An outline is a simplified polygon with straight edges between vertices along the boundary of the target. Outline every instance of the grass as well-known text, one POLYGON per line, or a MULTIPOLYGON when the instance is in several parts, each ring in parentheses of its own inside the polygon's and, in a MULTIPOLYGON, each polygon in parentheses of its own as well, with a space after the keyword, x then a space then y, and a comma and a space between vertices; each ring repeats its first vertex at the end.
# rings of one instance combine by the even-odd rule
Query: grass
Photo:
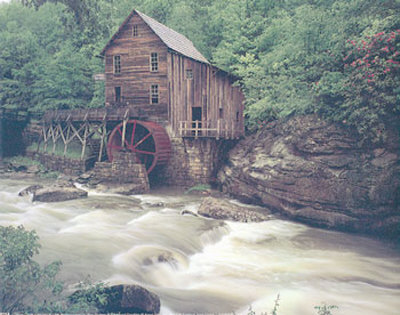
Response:
MULTIPOLYGON (((64 156, 64 146, 63 142, 59 141, 56 144, 54 152, 53 151, 53 144, 49 143, 45 151, 44 147, 44 143, 40 143, 39 148, 39 152, 43 153, 52 154, 59 156, 64 156)), ((65 157, 72 159, 79 160, 81 159, 81 155, 82 147, 79 143, 73 142, 72 142, 68 145, 68 149, 65 154, 65 157)), ((38 147, 38 143, 32 143, 26 150, 36 152, 38 147)), ((85 159, 90 157, 91 153, 89 148, 87 148, 87 149, 84 156, 85 159)))

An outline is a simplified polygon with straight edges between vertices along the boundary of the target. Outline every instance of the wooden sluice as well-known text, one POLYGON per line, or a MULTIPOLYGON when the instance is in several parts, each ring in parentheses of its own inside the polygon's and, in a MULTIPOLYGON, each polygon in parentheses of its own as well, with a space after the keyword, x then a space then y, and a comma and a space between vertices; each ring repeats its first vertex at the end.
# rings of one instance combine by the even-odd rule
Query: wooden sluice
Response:
POLYGON ((151 172, 156 165, 164 164, 168 161, 171 149, 168 135, 161 126, 154 122, 148 122, 158 115, 159 108, 152 106, 144 107, 108 107, 92 109, 81 109, 50 111, 46 112, 42 119, 42 127, 40 139, 37 148, 37 153, 41 150, 55 155, 57 144, 62 143, 64 147, 61 155, 65 157, 72 142, 81 143, 80 161, 85 159, 88 146, 93 147, 93 143, 97 144, 95 149, 97 156, 93 157, 99 162, 107 156, 109 161, 113 160, 111 152, 127 150, 138 156, 138 162, 145 164, 147 171, 151 172))
POLYGON ((48 152, 48 146, 52 144, 51 153, 55 154, 57 142, 62 141, 64 148, 63 156, 65 157, 67 153, 69 145, 74 141, 79 141, 82 147, 80 158, 83 161, 90 139, 94 136, 98 138, 100 143, 98 151, 97 161, 101 161, 106 152, 105 148, 107 139, 113 128, 118 124, 122 122, 127 121, 131 118, 147 119, 145 112, 140 114, 138 109, 128 107, 110 108, 105 107, 103 108, 83 109, 63 110, 47 111, 42 118, 42 128, 41 135, 37 150, 38 150, 42 144, 44 152, 48 152))

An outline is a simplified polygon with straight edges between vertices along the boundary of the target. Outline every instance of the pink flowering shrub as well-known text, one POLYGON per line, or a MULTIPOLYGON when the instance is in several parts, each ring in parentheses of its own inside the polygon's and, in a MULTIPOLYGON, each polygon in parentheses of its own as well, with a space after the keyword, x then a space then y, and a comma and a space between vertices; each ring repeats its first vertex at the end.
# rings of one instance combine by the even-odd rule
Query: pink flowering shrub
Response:
POLYGON ((348 120, 356 125, 361 134, 368 134, 377 140, 385 136, 384 130, 385 126, 388 122, 395 122, 399 120, 400 108, 400 30, 396 30, 389 32, 381 32, 360 41, 349 40, 347 43, 347 53, 343 59, 344 65, 344 72, 346 79, 344 83, 344 113, 348 120))
POLYGON ((318 106, 317 111, 326 117, 356 128, 358 132, 365 139, 376 141, 382 140, 385 136, 385 128, 388 123, 395 124, 400 127, 400 29, 389 32, 381 32, 361 40, 347 40, 344 56, 336 59, 337 64, 336 71, 325 71, 319 81, 312 83, 311 88, 316 96, 318 106))

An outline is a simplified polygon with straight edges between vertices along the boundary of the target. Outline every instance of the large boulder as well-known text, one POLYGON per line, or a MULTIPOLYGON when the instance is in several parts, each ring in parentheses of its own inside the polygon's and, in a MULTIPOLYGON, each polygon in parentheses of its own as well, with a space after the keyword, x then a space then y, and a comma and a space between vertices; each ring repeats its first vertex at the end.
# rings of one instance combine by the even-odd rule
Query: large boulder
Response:
POLYGON ((240 206, 232 203, 225 199, 216 198, 212 197, 204 198, 198 210, 198 214, 210 218, 224 220, 228 220, 244 222, 259 222, 264 221, 269 219, 268 213, 262 213, 250 208, 240 206))
POLYGON ((257 133, 243 140, 230 152, 229 161, 219 173, 218 178, 223 190, 244 201, 269 207, 294 219, 315 225, 338 229, 365 232, 397 237, 400 235, 400 170, 399 137, 396 132, 388 132, 388 137, 385 143, 378 145, 364 144, 348 129, 336 124, 328 123, 315 115, 292 118, 286 121, 275 122, 270 124, 257 133))
POLYGON ((18 194, 18 196, 27 196, 32 195, 38 190, 44 187, 42 186, 44 185, 31 185, 21 190, 18 194))
POLYGON ((104 306, 99 306, 99 311, 102 313, 117 313, 140 314, 158 314, 160 311, 160 300, 157 295, 138 285, 117 285, 106 288, 107 302, 104 306))
POLYGON ((73 186, 52 186, 50 187, 45 187, 37 189, 33 193, 32 201, 47 202, 57 202, 78 199, 87 197, 88 193, 86 191, 77 188, 73 186))

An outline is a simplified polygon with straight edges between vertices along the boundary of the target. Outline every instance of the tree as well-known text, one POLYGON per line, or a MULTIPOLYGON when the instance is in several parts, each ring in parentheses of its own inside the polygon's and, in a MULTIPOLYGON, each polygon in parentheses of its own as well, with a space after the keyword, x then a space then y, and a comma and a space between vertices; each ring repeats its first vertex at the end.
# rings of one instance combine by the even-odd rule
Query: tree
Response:
POLYGON ((39 253, 40 246, 38 242, 38 235, 33 231, 26 231, 23 226, 14 227, 10 226, 6 227, 0 225, 0 308, 1 312, 14 313, 12 312, 36 311, 45 308, 45 305, 49 303, 49 298, 56 296, 62 291, 62 284, 56 280, 56 276, 62 263, 58 261, 53 262, 42 268, 38 263, 33 260, 33 256, 39 253))
POLYGON ((33 260, 33 256, 39 253, 40 246, 38 236, 35 231, 28 231, 22 226, 15 227, 11 226, 5 227, 0 225, 0 312, 12 313, 17 312, 40 313, 95 313, 99 310, 97 308, 105 305, 107 301, 106 285, 102 282, 94 284, 91 281, 89 276, 82 282, 78 284, 74 293, 67 298, 62 294, 64 283, 57 280, 56 278, 61 266, 61 261, 55 261, 43 267, 33 260))

